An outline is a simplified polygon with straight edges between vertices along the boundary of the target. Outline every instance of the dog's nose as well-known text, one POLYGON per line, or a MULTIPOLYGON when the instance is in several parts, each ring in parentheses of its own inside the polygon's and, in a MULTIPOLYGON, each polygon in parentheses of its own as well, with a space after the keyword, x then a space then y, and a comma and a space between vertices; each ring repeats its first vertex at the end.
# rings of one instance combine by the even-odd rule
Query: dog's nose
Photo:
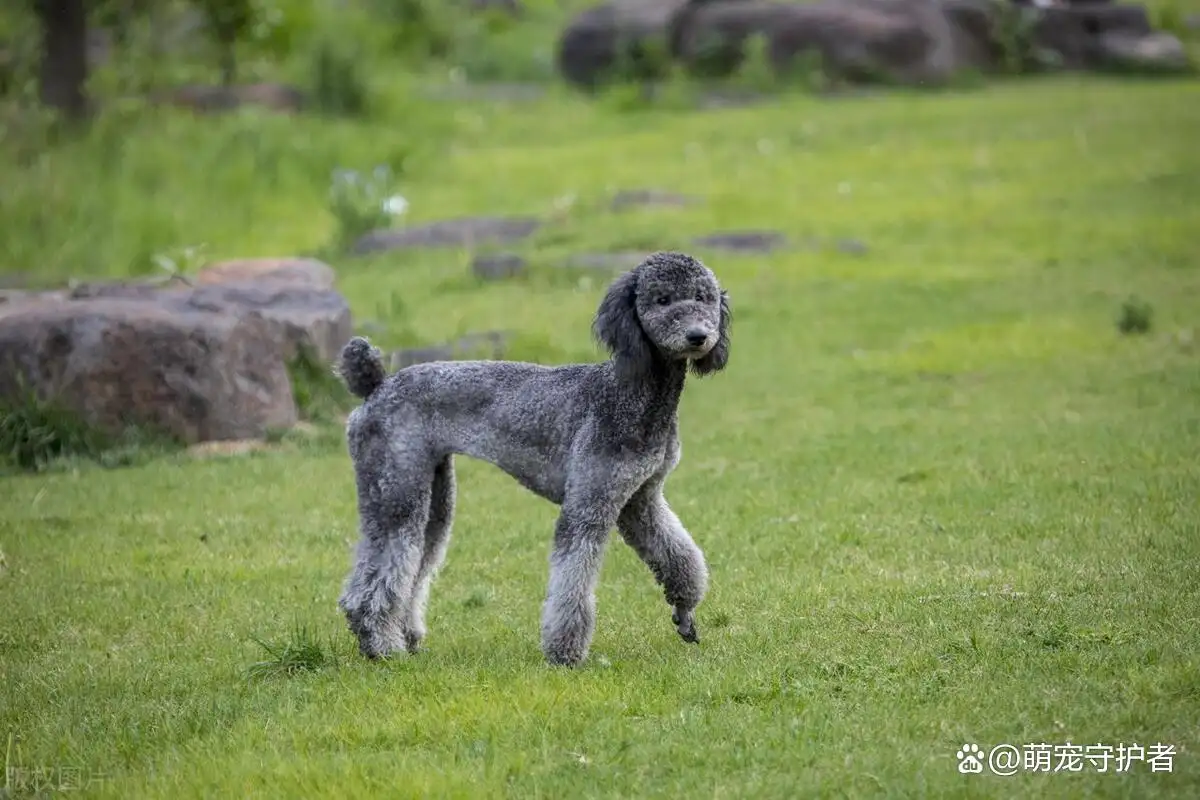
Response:
POLYGON ((703 345, 708 340, 708 335, 705 331, 698 329, 691 329, 686 334, 686 339, 689 345, 696 347, 703 345))

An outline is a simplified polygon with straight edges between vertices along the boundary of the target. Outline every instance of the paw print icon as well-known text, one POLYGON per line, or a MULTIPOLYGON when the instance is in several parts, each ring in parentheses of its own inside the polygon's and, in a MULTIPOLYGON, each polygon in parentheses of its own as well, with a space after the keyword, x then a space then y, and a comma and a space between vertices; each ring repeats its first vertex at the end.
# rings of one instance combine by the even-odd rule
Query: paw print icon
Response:
POLYGON ((983 754, 978 745, 973 743, 963 745, 956 754, 958 761, 958 771, 963 774, 977 774, 983 772, 983 754))

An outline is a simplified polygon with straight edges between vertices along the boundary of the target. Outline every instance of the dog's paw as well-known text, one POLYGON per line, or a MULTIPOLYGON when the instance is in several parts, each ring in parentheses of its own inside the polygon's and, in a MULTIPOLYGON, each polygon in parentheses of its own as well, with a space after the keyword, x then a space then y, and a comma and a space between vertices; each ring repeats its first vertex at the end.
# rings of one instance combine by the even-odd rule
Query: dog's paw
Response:
POLYGON ((685 642, 698 644, 700 640, 693 613, 689 611, 683 612, 676 610, 672 615, 672 622, 676 625, 678 633, 685 642))
POLYGON ((385 660, 389 654, 389 650, 385 647, 381 647, 374 643, 360 640, 359 645, 359 652, 365 658, 371 661, 378 661, 385 660))
POLYGON ((361 635, 358 641, 360 654, 371 661, 380 661, 403 656, 409 651, 404 644, 395 642, 392 637, 381 635, 377 633, 361 635))
POLYGON ((543 642, 543 651, 546 661, 553 666, 576 667, 582 664, 587 659, 588 651, 587 644, 571 637, 564 637, 543 642))
POLYGON ((553 652, 547 652, 545 656, 547 663, 555 667, 561 667, 572 668, 581 666, 586 659, 586 655, 581 655, 569 653, 553 652))

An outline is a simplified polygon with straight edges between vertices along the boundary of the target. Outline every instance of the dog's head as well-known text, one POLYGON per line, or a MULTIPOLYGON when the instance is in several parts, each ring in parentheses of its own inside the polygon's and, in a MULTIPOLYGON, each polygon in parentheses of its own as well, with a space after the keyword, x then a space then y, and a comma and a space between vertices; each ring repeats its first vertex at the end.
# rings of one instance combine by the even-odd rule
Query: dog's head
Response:
POLYGON ((637 267, 614 281, 600 305, 594 324, 594 334, 613 354, 620 375, 637 380, 652 371, 656 359, 689 362, 693 373, 703 376, 722 370, 728 361, 731 316, 728 298, 712 272, 697 259, 678 252, 661 252, 649 256, 637 267))

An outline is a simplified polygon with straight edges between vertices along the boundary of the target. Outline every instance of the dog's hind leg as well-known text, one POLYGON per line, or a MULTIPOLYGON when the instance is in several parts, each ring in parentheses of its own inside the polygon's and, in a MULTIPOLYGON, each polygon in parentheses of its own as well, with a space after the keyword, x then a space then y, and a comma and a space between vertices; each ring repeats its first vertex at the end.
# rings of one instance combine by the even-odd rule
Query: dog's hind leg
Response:
POLYGON ((369 451, 356 458, 356 467, 361 535, 355 565, 347 581, 339 603, 364 655, 374 658, 407 648, 411 633, 408 629, 417 577, 420 570, 429 515, 434 468, 412 453, 397 453, 384 442, 376 440, 367 445, 369 451))
POLYGON ((623 538, 647 565, 663 588, 666 600, 674 609, 672 619, 680 636, 687 642, 699 642, 693 611, 707 593, 708 573, 703 553, 685 529, 662 495, 662 481, 652 481, 639 490, 621 512, 618 521, 618 528, 623 538))
POLYGON ((425 635, 425 612, 431 584, 444 559, 449 542, 455 506, 456 486, 452 456, 448 455, 441 460, 435 469, 433 477, 429 517, 425 528, 423 552, 416 580, 412 603, 409 608, 410 618, 407 627, 406 647, 411 653, 416 651, 425 635))

